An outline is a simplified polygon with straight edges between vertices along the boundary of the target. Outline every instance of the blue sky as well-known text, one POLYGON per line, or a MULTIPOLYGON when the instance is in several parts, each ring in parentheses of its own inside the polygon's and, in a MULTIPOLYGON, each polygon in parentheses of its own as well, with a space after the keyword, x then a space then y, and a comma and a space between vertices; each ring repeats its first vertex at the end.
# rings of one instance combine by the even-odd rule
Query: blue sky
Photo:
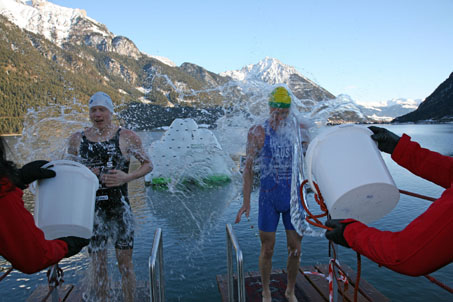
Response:
POLYGON ((82 0, 75 1, 63 0, 50 0, 56 4, 67 7, 86 9, 88 16, 106 25, 112 33, 130 38, 142 52, 167 57, 178 65, 184 62, 191 62, 217 73, 241 68, 246 65, 256 63, 267 56, 276 58, 286 64, 293 66, 304 75, 336 95, 343 93, 348 94, 356 101, 360 103, 385 101, 394 98, 424 99, 453 72, 453 0, 381 0, 377 1, 361 0, 210 0, 130 0, 126 1, 82 0))

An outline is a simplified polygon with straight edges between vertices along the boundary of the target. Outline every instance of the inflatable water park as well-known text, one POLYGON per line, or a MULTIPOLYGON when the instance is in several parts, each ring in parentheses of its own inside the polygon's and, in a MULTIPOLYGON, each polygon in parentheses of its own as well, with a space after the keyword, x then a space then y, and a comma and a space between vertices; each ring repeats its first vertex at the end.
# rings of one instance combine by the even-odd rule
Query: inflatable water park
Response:
POLYGON ((145 184, 157 188, 167 188, 172 185, 193 183, 203 187, 221 185, 230 182, 236 166, 233 162, 228 154, 224 152, 216 137, 211 130, 204 128, 200 128, 194 120, 190 118, 182 119, 178 118, 173 121, 160 140, 153 142, 148 150, 154 165, 153 171, 145 176, 145 184))

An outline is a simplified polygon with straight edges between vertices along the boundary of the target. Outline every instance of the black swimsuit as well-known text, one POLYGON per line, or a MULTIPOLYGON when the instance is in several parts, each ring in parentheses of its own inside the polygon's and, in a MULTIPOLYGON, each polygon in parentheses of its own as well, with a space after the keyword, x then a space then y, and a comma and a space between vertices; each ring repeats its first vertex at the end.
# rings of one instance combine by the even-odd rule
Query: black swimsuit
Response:
MULTIPOLYGON (((96 212, 93 233, 93 237, 90 245, 92 249, 97 248, 104 248, 107 242, 109 236, 114 239, 116 248, 123 249, 132 248, 133 242, 132 214, 129 202, 127 188, 127 183, 117 187, 112 187, 106 188, 100 181, 100 185, 96 195, 96 203, 95 208, 96 212)), ((102 142, 95 142, 89 141, 83 131, 81 142, 79 149, 79 155, 86 160, 85 165, 91 168, 100 168, 100 175, 114 169, 128 173, 130 163, 122 154, 119 144, 119 140, 121 128, 120 128, 110 140, 102 142)))

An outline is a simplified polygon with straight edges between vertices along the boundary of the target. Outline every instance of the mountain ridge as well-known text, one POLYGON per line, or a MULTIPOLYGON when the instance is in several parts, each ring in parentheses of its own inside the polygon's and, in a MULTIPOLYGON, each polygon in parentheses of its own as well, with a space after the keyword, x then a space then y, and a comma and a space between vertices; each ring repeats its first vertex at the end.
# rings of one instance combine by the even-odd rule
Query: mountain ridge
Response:
POLYGON ((418 122, 453 122, 453 71, 449 77, 436 88, 431 95, 428 96, 418 107, 415 111, 409 113, 394 119, 391 123, 418 122))
MULTIPOLYGON (((76 14, 65 13, 71 19, 67 23, 75 27, 69 31, 67 26, 64 33, 56 33, 53 27, 28 25, 29 29, 39 32, 35 33, 2 19, 4 38, 0 53, 5 57, 5 70, 17 65, 20 61, 29 62, 29 66, 22 66, 21 72, 14 73, 14 77, 5 73, 0 73, 0 80, 5 84, 3 89, 9 93, 0 96, 3 102, 10 104, 0 114, 10 121, 2 126, 1 133, 20 132, 26 117, 26 112, 29 108, 42 107, 49 103, 64 104, 72 103, 72 99, 86 99, 97 90, 104 90, 111 95, 117 107, 127 109, 132 103, 149 105, 145 111, 142 106, 132 105, 124 117, 126 124, 137 124, 132 119, 141 120, 148 125, 159 126, 168 126, 164 124, 159 125, 154 121, 150 122, 152 114, 157 111, 153 106, 163 106, 166 110, 157 110, 163 114, 167 113, 172 118, 178 117, 185 111, 180 108, 190 106, 198 110, 193 114, 203 116, 203 110, 209 109, 234 107, 248 103, 251 92, 246 83, 240 83, 228 77, 213 73, 193 63, 184 63, 180 66, 175 66, 168 60, 158 60, 140 52, 132 41, 126 37, 113 35, 106 27, 86 18, 80 12, 76 14), (41 67, 32 73, 44 73, 39 78, 46 79, 46 87, 38 87, 43 91, 36 95, 33 91, 37 89, 31 83, 29 75, 34 63, 30 62, 38 62, 41 67), (18 79, 20 86, 10 83, 11 78, 18 79), (51 31, 59 39, 50 40, 45 37, 52 37, 51 31), (19 99, 14 94, 28 94, 19 99), (11 54, 18 57, 16 61, 11 61, 11 54), (135 108, 140 108, 135 113, 129 112, 135 108), (45 31, 42 36, 38 28, 45 31), (53 82, 52 78, 61 79, 53 82), (96 30, 91 30, 96 24, 96 30), (24 52, 24 47, 29 49, 24 52)), ((7 17, 13 15, 5 12, 5 4, 23 5, 24 1, 8 0, 0 0, 1 14, 7 17)), ((47 1, 34 1, 33 13, 46 5, 47 1)), ((310 91, 322 91, 321 87, 312 85, 310 91)), ((220 110, 213 110, 219 118, 220 110)), ((162 121, 168 122, 169 118, 162 117, 162 121)), ((48 18, 55 17, 54 11, 48 18)), ((267 82, 262 86, 271 87, 267 82)), ((136 127, 143 128, 143 124, 136 127)))
MULTIPOLYGON (((16 44, 24 45, 28 40, 34 49, 27 52, 27 56, 32 56, 48 74, 48 85, 54 87, 46 93, 43 90, 44 99, 38 100, 31 92, 27 100, 23 99, 19 101, 19 107, 11 103, 11 107, 21 108, 2 112, 2 116, 7 116, 16 119, 14 128, 19 129, 17 121, 23 123, 27 109, 49 102, 60 103, 70 103, 72 98, 85 99, 96 90, 104 90, 111 94, 118 109, 127 111, 126 124, 136 123, 131 119, 136 118, 157 127, 166 125, 159 125, 150 117, 156 112, 170 115, 161 119, 167 121, 184 113, 190 111, 196 116, 202 117, 206 109, 213 114, 209 119, 211 121, 227 112, 234 112, 261 103, 266 103, 267 94, 276 83, 286 85, 294 96, 297 109, 315 119, 321 119, 328 123, 343 123, 347 122, 360 123, 378 121, 363 115, 365 109, 345 95, 335 96, 327 90, 303 75, 294 68, 274 58, 266 57, 255 64, 250 64, 239 70, 216 74, 198 65, 186 62, 177 67, 169 58, 149 55, 140 51, 132 40, 126 37, 113 35, 106 26, 87 16, 83 9, 66 8, 41 0, 0 0, 0 14, 13 20, 3 22, 3 32, 13 29, 7 22, 12 22, 21 30, 9 35, 8 43, 3 44, 1 51, 7 59, 12 53, 20 57, 24 46, 17 47, 16 44), (61 80, 52 82, 50 78, 56 78, 61 80)), ((24 66, 22 72, 14 75, 22 85, 16 86, 16 94, 35 89, 29 83, 30 66, 24 66)), ((9 92, 0 97, 13 102, 14 92, 4 73, 0 73, 0 81, 6 83, 4 90, 9 92)), ((4 70, 10 69, 14 64, 6 60, 4 70)), ((24 57, 23 61, 30 61, 24 57)))

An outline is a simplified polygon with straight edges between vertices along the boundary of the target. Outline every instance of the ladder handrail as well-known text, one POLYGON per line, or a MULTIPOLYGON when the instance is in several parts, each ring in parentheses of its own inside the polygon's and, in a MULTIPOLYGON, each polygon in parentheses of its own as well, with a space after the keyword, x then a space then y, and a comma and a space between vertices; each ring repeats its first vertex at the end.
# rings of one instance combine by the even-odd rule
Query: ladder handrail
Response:
POLYGON ((152 302, 165 302, 164 272, 163 274, 163 248, 162 229, 157 227, 154 237, 153 245, 151 250, 151 254, 149 258, 149 263, 150 285, 150 298, 152 302), (159 272, 159 276, 157 276, 156 265, 156 260, 158 260, 159 272))
POLYGON ((227 249, 227 264, 228 292, 228 298, 230 302, 234 302, 233 271, 232 247, 234 247, 236 254, 236 261, 238 278, 237 279, 238 294, 237 301, 240 302, 245 302, 245 285, 243 265, 243 255, 238 243, 237 239, 233 231, 231 224, 226 224, 227 249))

